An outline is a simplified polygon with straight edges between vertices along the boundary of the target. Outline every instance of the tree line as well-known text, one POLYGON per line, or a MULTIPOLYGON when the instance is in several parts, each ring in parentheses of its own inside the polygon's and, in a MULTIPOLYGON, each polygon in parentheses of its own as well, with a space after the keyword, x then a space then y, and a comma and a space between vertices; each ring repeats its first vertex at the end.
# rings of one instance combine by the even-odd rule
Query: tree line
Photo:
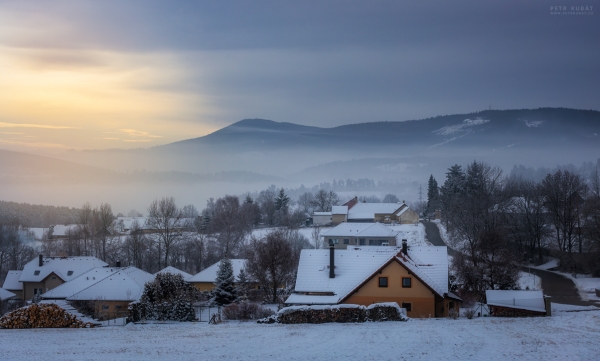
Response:
POLYGON ((562 271, 587 273, 600 277, 600 180, 598 166, 587 178, 579 174, 560 169, 546 175, 540 182, 514 175, 504 176, 500 168, 475 161, 464 169, 459 165, 451 166, 448 170, 443 185, 438 187, 432 175, 429 181, 427 211, 441 210, 442 219, 447 228, 452 246, 457 252, 453 259, 452 266, 465 290, 483 295, 486 289, 514 289, 517 285, 519 266, 527 263, 542 264, 550 257, 559 258, 562 271))

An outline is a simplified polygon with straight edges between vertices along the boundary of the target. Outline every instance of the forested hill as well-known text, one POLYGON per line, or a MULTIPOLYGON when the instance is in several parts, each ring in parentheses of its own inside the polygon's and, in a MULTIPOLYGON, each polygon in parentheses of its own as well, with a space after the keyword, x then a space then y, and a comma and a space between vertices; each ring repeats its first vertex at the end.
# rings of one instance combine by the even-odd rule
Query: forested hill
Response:
POLYGON ((56 224, 70 224, 75 223, 79 209, 60 206, 36 205, 4 201, 0 201, 0 224, 8 224, 17 221, 23 226, 32 227, 47 227, 56 224))

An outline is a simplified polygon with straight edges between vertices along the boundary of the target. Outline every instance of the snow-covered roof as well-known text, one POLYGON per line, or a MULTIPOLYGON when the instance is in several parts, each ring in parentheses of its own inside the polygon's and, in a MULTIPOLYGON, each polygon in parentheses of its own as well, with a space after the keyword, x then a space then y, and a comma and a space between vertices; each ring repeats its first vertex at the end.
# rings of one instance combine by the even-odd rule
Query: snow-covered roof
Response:
POLYGON ((348 219, 374 219, 375 214, 392 214, 401 207, 404 205, 401 203, 358 203, 348 210, 348 219))
POLYGON ((341 214, 344 215, 348 214, 349 210, 348 211, 348 206, 332 206, 332 214, 335 215, 341 214))
MULTIPOLYGON (((58 237, 62 237, 66 236, 68 230, 75 230, 78 225, 74 224, 68 225, 54 225, 50 226, 53 230, 52 235, 58 237)), ((34 237, 40 240, 44 238, 44 236, 50 228, 28 228, 34 235, 34 237)))
POLYGON ((402 239, 406 239, 409 246, 426 246, 427 244, 425 241, 425 229, 422 223, 417 224, 387 225, 391 230, 399 232, 396 234, 397 245, 401 245, 402 239))
MULTIPOLYGON (((315 301, 302 303, 318 304, 337 303, 353 289, 360 284, 398 252, 397 247, 366 247, 368 250, 336 250, 334 254, 335 278, 329 278, 329 249, 306 249, 301 252, 295 288, 295 292, 314 293, 323 293, 329 296, 321 296, 303 295, 313 297, 315 301)), ((297 303, 292 301, 299 298, 295 295, 288 303, 297 303)), ((308 301, 309 297, 301 297, 304 301, 308 301)))
POLYGON ((137 301, 141 297, 145 284, 154 280, 155 276, 151 274, 132 266, 120 270, 98 282, 67 298, 67 300, 96 300, 119 301, 137 301))
POLYGON ((2 287, 3 289, 13 291, 17 290, 21 291, 23 288, 22 284, 19 280, 23 271, 19 270, 10 270, 8 272, 3 285, 2 287))
POLYGON ((43 257, 43 266, 39 267, 39 259, 36 257, 25 265, 21 275, 18 281, 25 282, 39 282, 43 280, 52 273, 56 275, 66 282, 74 279, 93 268, 108 266, 108 264, 94 257, 43 257))
MULTIPOLYGON (((210 282, 214 283, 216 279, 219 266, 221 261, 216 263, 196 274, 186 281, 189 282, 210 282)), ((234 274, 237 280, 241 269, 245 268, 246 259, 231 259, 234 274)))
POLYGON ((17 296, 13 293, 9 291, 2 288, 0 288, 0 300, 5 300, 10 299, 15 297, 17 296))
POLYGON ((335 236, 340 237, 394 237, 399 233, 391 229, 391 228, 379 223, 350 223, 344 222, 329 230, 322 233, 322 236, 327 237, 331 237, 335 236))
POLYGON ((84 273, 78 277, 55 288, 46 292, 42 296, 42 298, 49 299, 64 299, 75 294, 92 285, 99 282, 105 278, 123 269, 122 268, 96 267, 84 273))
POLYGON ((448 292, 448 263, 446 247, 411 247, 408 251, 409 257, 404 257, 400 252, 400 247, 362 246, 358 247, 350 247, 346 250, 336 250, 334 254, 335 278, 329 278, 329 249, 312 249, 302 250, 294 293, 285 302, 289 304, 327 304, 338 303, 387 263, 393 261, 399 262, 440 296, 444 297, 448 292))
POLYGON ((487 304, 491 306, 498 306, 540 312, 546 312, 544 298, 542 291, 506 290, 486 290, 486 294, 487 304))
POLYGON ((185 281, 189 281, 187 280, 194 276, 188 273, 171 266, 169 266, 155 273, 155 275, 159 274, 167 273, 176 274, 180 274, 183 276, 184 280, 185 281))
POLYGON ((408 251, 410 258, 420 271, 428 278, 434 282, 430 286, 436 289, 441 296, 448 292, 448 284, 449 268, 447 247, 429 246, 423 246, 419 247, 411 246, 408 251))
POLYGON ((332 216, 332 212, 315 212, 314 211, 313 216, 332 216))

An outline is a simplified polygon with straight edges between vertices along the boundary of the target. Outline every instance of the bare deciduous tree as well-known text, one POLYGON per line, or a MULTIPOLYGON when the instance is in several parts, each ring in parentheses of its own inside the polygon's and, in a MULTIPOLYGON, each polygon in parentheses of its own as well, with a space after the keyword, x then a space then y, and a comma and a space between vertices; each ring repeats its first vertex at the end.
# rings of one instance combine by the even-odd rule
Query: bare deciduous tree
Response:
POLYGON ((333 191, 327 191, 321 188, 314 196, 312 204, 314 210, 320 212, 324 212, 331 211, 332 206, 337 205, 339 201, 338 195, 333 191))
POLYGON ((183 226, 181 223, 183 214, 177 206, 173 197, 165 197, 159 200, 155 199, 148 208, 148 226, 156 231, 158 236, 159 268, 165 267, 169 265, 169 257, 171 248, 181 240, 183 235, 183 226), (164 263, 161 258, 164 250, 164 263))
POLYGON ((247 252, 247 258, 246 269, 249 274, 260 283, 263 289, 267 292, 270 302, 274 303, 278 303, 278 290, 293 283, 298 264, 299 257, 299 253, 295 252, 288 239, 285 238, 285 232, 281 230, 277 230, 269 233, 262 238, 258 239, 253 237, 247 252))

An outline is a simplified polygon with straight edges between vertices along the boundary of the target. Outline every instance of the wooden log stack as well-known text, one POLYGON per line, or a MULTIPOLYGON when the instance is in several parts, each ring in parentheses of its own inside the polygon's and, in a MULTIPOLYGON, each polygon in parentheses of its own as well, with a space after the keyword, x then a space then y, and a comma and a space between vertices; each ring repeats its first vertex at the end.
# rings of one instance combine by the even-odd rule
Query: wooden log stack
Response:
POLYGON ((94 323, 79 321, 76 316, 70 314, 60 307, 54 304, 33 304, 30 306, 18 309, 3 316, 0 320, 0 328, 13 329, 36 328, 89 328, 94 327, 94 323))

